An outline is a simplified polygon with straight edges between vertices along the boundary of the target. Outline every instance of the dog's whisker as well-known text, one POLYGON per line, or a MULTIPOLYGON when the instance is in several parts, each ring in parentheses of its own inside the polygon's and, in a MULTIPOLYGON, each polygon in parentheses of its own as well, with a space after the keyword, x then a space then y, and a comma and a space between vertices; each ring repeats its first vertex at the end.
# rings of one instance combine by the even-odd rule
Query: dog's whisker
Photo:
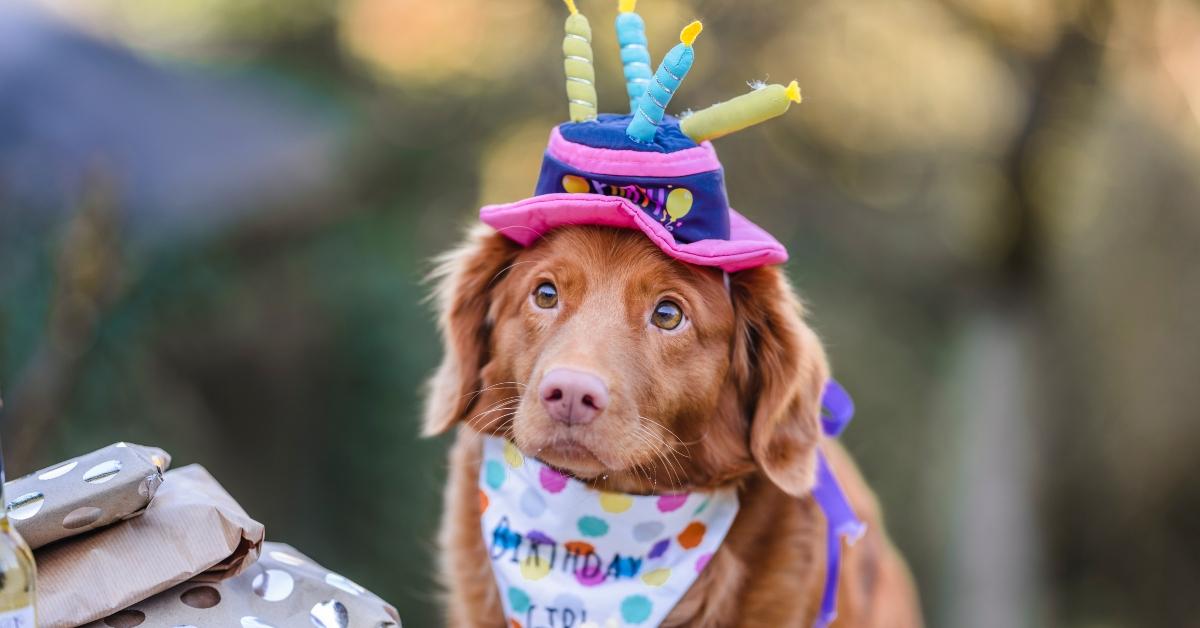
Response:
POLYGON ((466 422, 470 425, 476 421, 496 412, 506 411, 512 409, 512 404, 519 404, 519 398, 510 398, 507 400, 503 400, 494 404, 488 408, 476 413, 466 422))
POLYGON ((510 409, 511 405, 518 402, 510 401, 508 402, 494 405, 486 409, 480 411, 475 414, 468 420, 468 424, 472 423, 477 420, 499 411, 510 409))
POLYGON ((500 414, 495 416, 488 420, 486 424, 475 428, 481 432, 486 432, 496 425, 502 422, 505 418, 505 414, 500 414))
POLYGON ((649 448, 651 452, 664 468, 673 486, 682 486, 683 467, 668 457, 666 448, 661 436, 642 424, 638 424, 632 433, 649 448))
POLYGON ((495 426, 499 426, 498 428, 503 436, 511 440, 511 421, 509 421, 517 412, 511 411, 504 414, 498 415, 490 420, 484 428, 480 428, 480 431, 485 432, 495 426))
POLYGON ((471 402, 477 397, 485 392, 503 387, 507 387, 511 386, 521 388, 527 387, 526 384, 519 382, 499 382, 462 395, 462 397, 470 397, 471 402))
POLYGON ((638 418, 648 422, 663 430, 673 438, 677 442, 685 447, 685 448, 692 444, 697 444, 701 441, 695 441, 691 443, 686 442, 673 431, 661 422, 649 417, 639 415, 638 418))
POLYGON ((683 463, 680 459, 681 456, 687 460, 691 458, 688 448, 688 444, 678 437, 679 436, 660 422, 652 418, 639 415, 639 418, 663 430, 668 433, 673 437, 675 442, 669 444, 660 434, 655 434, 656 439, 665 445, 666 449, 666 455, 662 456, 666 465, 679 476, 686 476, 683 467, 683 463), (684 451, 680 452, 675 446, 676 442, 684 447, 684 451))

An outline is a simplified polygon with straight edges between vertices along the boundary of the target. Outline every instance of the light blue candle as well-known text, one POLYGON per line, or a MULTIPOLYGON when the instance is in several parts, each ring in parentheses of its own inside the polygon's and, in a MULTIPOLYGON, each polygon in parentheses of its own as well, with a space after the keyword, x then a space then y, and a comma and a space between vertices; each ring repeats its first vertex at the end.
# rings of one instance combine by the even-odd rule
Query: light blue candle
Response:
POLYGON ((635 12, 636 0, 619 0, 619 13, 615 22, 617 36, 627 89, 630 100, 630 111, 635 113, 637 102, 645 92, 651 78, 651 61, 647 46, 648 42, 645 32, 645 24, 641 16, 635 12))
POLYGON ((694 59, 692 44, 703 28, 699 21, 694 21, 683 29, 680 36, 681 43, 673 47, 663 59, 643 95, 637 102, 632 118, 627 128, 627 134, 633 141, 643 143, 653 143, 658 126, 673 95, 692 66, 694 59))

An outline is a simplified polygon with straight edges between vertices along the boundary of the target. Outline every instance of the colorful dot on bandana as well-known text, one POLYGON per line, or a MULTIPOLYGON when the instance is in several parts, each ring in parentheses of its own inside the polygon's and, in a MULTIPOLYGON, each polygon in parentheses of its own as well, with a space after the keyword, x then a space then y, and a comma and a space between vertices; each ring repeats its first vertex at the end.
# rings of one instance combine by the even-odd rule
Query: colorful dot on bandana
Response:
POLYGON ((599 537, 604 535, 608 532, 609 528, 608 524, 602 519, 591 516, 584 516, 578 520, 577 526, 581 534, 590 537, 599 537))
POLYGON ((696 509, 693 513, 693 516, 696 516, 703 512, 709 505, 711 498, 706 498, 696 509))
POLYGON ((642 575, 642 579, 645 584, 654 587, 661 587, 669 578, 672 571, 668 568, 659 568, 642 575))
POLYGON ((526 592, 516 587, 510 587, 508 590, 508 597, 509 603, 514 612, 519 613, 523 613, 527 611, 530 606, 531 602, 530 598, 526 592))
POLYGON ((633 536, 636 541, 641 542, 648 542, 657 537, 664 531, 664 524, 658 521, 647 521, 637 524, 633 529, 633 536))
POLYGON ((578 622, 585 616, 584 603, 580 597, 565 593, 556 596, 553 600, 553 606, 558 609, 562 618, 561 626, 580 625, 572 622, 578 622), (570 615, 574 615, 573 620, 569 619, 570 615))
POLYGON ((548 467, 542 467, 539 473, 539 480, 542 487, 547 491, 553 494, 561 492, 567 486, 567 477, 548 467))
POLYGON ((622 494, 606 492, 601 492, 599 500, 602 508, 607 512, 617 514, 625 512, 633 506, 633 501, 630 496, 622 494))
POLYGON ((677 537, 679 544, 685 549, 691 549, 699 545, 702 541, 707 528, 703 523, 696 521, 692 521, 677 537))
POLYGON ((591 587, 599 585, 605 582, 606 576, 605 570, 598 565, 593 564, 581 567, 575 571, 575 576, 578 583, 584 586, 591 587))
POLYGON ((521 623, 516 619, 514 618, 510 618, 510 628, 523 628, 521 623))
POLYGON ((575 540, 566 542, 564 546, 568 552, 581 556, 585 556, 594 553, 595 549, 592 545, 584 541, 575 540))
POLYGON ((527 488, 522 495, 520 499, 520 506, 523 513, 532 518, 540 517, 546 509, 546 504, 544 499, 534 488, 527 488))
POLYGON ((479 490, 480 506, 481 512, 486 511, 489 504, 489 500, 486 493, 482 490, 479 490))
POLYGON ((506 440, 504 444, 504 457, 509 466, 513 468, 518 468, 522 466, 524 462, 524 457, 514 444, 506 440))
POLYGON ((695 570, 698 574, 703 571, 710 561, 713 555, 712 553, 707 553, 702 555, 696 560, 695 565, 695 570))
POLYGON ((686 494, 670 494, 660 496, 657 502, 657 507, 659 511, 664 513, 671 512, 679 508, 686 502, 688 495, 686 494))
POLYGON ((625 598, 621 604, 621 614, 626 623, 639 624, 644 621, 650 616, 652 609, 652 603, 648 598, 642 595, 632 595, 625 598))
POLYGON ((520 569, 522 576, 529 580, 534 581, 539 580, 549 574, 551 566, 549 560, 535 555, 531 555, 522 561, 520 569))
POLYGON ((498 462, 490 459, 486 464, 486 482, 492 489, 497 490, 501 487, 505 480, 506 473, 502 465, 498 462))
POLYGON ((670 544, 670 539, 662 539, 653 546, 647 556, 650 559, 655 559, 660 557, 665 554, 670 544))
POLYGON ((526 537, 530 543, 534 543, 542 545, 553 545, 556 543, 553 539, 543 532, 538 530, 530 530, 526 536, 526 537))

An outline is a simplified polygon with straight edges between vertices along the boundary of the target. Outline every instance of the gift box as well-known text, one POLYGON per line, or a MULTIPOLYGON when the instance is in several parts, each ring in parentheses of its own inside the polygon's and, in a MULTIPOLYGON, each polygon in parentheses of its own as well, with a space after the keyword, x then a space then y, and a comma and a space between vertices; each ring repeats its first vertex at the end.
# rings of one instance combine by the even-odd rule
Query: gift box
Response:
POLYGON ((235 576, 255 561, 264 536, 264 527, 248 515, 202 466, 191 465, 166 473, 161 486, 143 515, 81 536, 62 540, 36 550, 39 625, 45 628, 67 628, 94 621, 201 574, 212 579, 235 576))
POLYGON ((151 501, 162 482, 162 475, 170 463, 170 456, 160 449, 121 442, 41 470, 4 484, 9 519, 31 548, 35 549, 54 541, 108 525, 141 514, 151 501))
POLYGON ((290 546, 264 542, 264 526, 250 517, 204 468, 195 464, 167 472, 171 457, 161 449, 126 443, 118 443, 60 463, 5 484, 9 517, 34 550, 37 567, 37 624, 43 628, 165 626, 240 626, 244 628, 311 626, 330 628, 383 628, 401 625, 394 608, 359 585, 323 567, 290 546))
POLYGON ((263 544, 260 560, 238 576, 221 581, 213 581, 207 576, 201 576, 170 589, 94 623, 88 624, 87 628, 103 628, 115 626, 225 626, 249 628, 283 628, 295 626, 314 626, 318 628, 385 628, 401 626, 395 608, 348 579, 321 566, 289 545, 269 542, 263 544))

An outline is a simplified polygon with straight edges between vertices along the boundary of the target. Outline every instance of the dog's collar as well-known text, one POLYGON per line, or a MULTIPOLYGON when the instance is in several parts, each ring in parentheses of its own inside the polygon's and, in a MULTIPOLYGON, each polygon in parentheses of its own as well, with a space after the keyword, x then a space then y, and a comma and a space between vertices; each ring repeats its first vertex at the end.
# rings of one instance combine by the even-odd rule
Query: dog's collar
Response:
MULTIPOLYGON (((598 491, 533 458, 524 457, 508 440, 487 436, 479 478, 482 509, 481 525, 506 614, 523 626, 568 625, 580 626, 657 625, 690 587, 716 551, 736 516, 738 505, 736 488, 668 495, 630 495, 598 491)), ((866 530, 855 514, 822 451, 818 450, 816 485, 811 493, 827 519, 827 562, 826 577, 816 627, 823 628, 835 619, 842 538, 853 544, 866 530)), ((827 437, 836 437, 844 430, 854 413, 853 401, 838 383, 830 379, 822 398, 822 430, 827 437)))

